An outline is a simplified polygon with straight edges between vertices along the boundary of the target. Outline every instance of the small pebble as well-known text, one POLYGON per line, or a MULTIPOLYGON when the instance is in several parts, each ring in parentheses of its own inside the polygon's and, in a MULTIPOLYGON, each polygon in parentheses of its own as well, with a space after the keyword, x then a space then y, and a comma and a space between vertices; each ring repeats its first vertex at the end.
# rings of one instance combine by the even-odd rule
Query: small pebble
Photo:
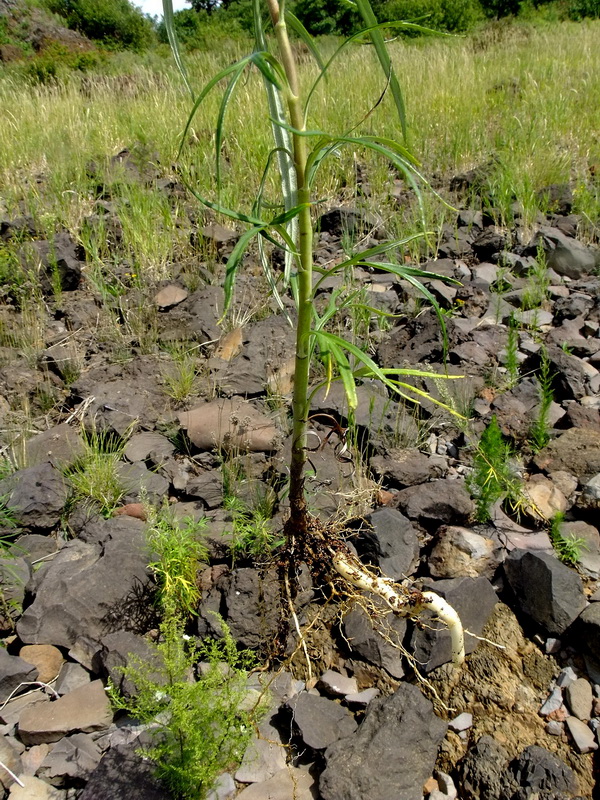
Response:
POLYGON ((337 696, 345 696, 351 694, 356 694, 358 691, 358 686, 355 678, 351 678, 336 671, 328 669, 321 677, 318 683, 319 687, 327 693, 337 696))
POLYGON ((470 728, 473 724, 473 717, 471 713, 467 712, 463 712, 455 718, 449 722, 449 728, 454 731, 457 732, 465 731, 470 728))
POLYGON ((547 716, 551 713, 558 710, 562 706, 563 702, 562 692, 559 687, 555 687, 550 694, 540 709, 539 713, 543 716, 547 716))
POLYGON ((562 688, 566 687, 573 683, 577 680, 577 676, 575 672, 572 667, 565 667, 561 672, 557 678, 556 685, 562 688))
POLYGON ((379 689, 372 687, 356 693, 346 695, 345 699, 348 704, 365 707, 380 694, 379 689))
POLYGON ((563 733, 564 725, 560 722, 553 720, 551 720, 546 723, 545 729, 548 734, 554 736, 559 736, 563 733))
POLYGON ((559 652, 562 646, 561 640, 554 638, 548 638, 545 643, 545 650, 546 654, 555 654, 559 652))
POLYGON ((453 780, 450 775, 437 771, 437 779, 440 791, 450 800, 456 800, 458 793, 453 780))

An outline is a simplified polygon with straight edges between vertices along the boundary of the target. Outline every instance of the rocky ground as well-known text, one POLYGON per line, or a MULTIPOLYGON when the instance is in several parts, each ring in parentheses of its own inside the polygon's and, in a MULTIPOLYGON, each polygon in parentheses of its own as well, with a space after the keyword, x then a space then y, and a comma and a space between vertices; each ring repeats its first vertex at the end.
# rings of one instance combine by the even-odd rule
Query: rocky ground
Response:
MULTIPOLYGON (((365 303, 397 315, 384 332, 369 316, 360 330, 355 319, 342 320, 385 367, 412 367, 467 376, 459 381, 419 378, 414 383, 470 419, 468 423, 426 400, 418 414, 367 382, 359 388, 359 405, 346 458, 338 445, 348 422, 343 391, 336 385, 313 400, 310 509, 325 520, 336 516, 361 557, 398 581, 408 578, 447 597, 468 628, 466 666, 458 673, 450 667, 448 634, 435 628, 370 615, 356 602, 331 603, 305 570, 295 606, 313 664, 310 676, 302 652, 249 678, 249 692, 269 683, 271 706, 236 772, 223 775, 211 798, 361 800, 484 800, 594 798, 600 723, 600 538, 596 523, 600 502, 600 287, 598 250, 578 240, 569 187, 548 188, 556 211, 530 227, 498 228, 484 211, 465 209, 443 230, 438 256, 423 268, 460 281, 456 285, 432 278, 426 284, 442 306, 449 340, 445 363, 440 323, 408 282, 382 272, 356 270, 365 303), (477 523, 470 476, 477 440, 494 415, 518 454, 513 467, 524 498, 519 520, 499 499, 487 523, 477 523), (536 453, 529 434, 540 409, 539 373, 544 351, 551 367, 550 442, 536 453), (564 512, 562 534, 583 540, 575 567, 559 561, 550 541, 548 520, 564 512), (407 658, 391 641, 393 635, 414 658, 407 658)), ((0 481, 0 494, 17 527, 4 530, 7 548, 1 561, 0 756, 0 784, 9 798, 167 798, 147 762, 138 755, 140 725, 112 710, 104 686, 132 652, 144 657, 157 628, 145 532, 146 505, 166 501, 175 517, 206 517, 209 557, 199 578, 203 596, 190 634, 209 634, 219 609, 237 642, 268 657, 280 620, 280 590, 276 561, 231 556, 232 512, 223 502, 232 492, 249 507, 271 498, 275 542, 284 517, 293 334, 283 315, 273 314, 249 256, 235 323, 225 332, 218 326, 223 291, 209 280, 190 281, 189 266, 158 286, 140 288, 123 264, 118 296, 93 287, 83 250, 64 232, 51 247, 28 217, 0 221, 2 239, 21 242, 23 258, 35 257, 46 298, 41 350, 33 358, 20 347, 25 321, 10 287, 5 287, 0 407, 6 454, 19 468, 0 481), (105 518, 93 504, 74 500, 68 473, 85 452, 85 429, 124 445, 117 475, 125 493, 112 517, 105 518), (173 398, 174 362, 164 355, 164 345, 177 342, 193 348, 197 378, 186 399, 173 398), (27 435, 14 436, 14 421, 25 397, 32 412, 27 435)), ((348 235, 364 249, 386 238, 386 231, 358 207, 338 207, 322 215, 316 247, 317 264, 339 264, 348 235)), ((238 237, 236 232, 190 220, 190 232, 222 262, 238 237)), ((119 239, 119 220, 109 199, 102 198, 91 218, 119 239)), ((318 302, 324 304, 344 282, 337 274, 323 282, 318 302)), ((469 173, 454 180, 455 203, 478 176, 469 173)), ((182 190, 174 181, 156 179, 157 189, 175 195, 182 190)))

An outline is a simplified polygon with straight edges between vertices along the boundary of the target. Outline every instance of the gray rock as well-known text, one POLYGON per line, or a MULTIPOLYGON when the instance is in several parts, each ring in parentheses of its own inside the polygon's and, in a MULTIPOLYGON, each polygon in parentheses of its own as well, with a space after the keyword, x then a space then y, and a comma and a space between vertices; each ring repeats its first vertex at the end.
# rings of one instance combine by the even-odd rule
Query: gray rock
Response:
MULTIPOLYGON (((25 589, 31 577, 32 571, 31 565, 22 555, 0 557, 0 583, 3 601, 0 605, 0 630, 10 630, 22 612, 22 606, 25 595, 25 589)), ((24 553, 16 544, 11 547, 11 553, 24 553)), ((4 551, 3 547, 0 552, 4 551)))
POLYGON ((19 524, 32 528, 50 528, 57 524, 66 502, 68 495, 68 489, 62 474, 48 462, 28 468, 19 470, 0 482, 0 496, 6 496, 6 504, 12 511, 19 524))
POLYGON ((356 729, 357 725, 352 714, 346 708, 327 698, 305 692, 302 692, 286 703, 293 713, 293 721, 306 745, 316 750, 323 750, 338 740, 351 735, 356 729))
POLYGON ((472 726, 473 722, 473 715, 468 712, 463 712, 449 722, 449 726, 450 730, 457 732, 468 730, 472 726))
POLYGON ((242 783, 256 783, 266 781, 286 767, 287 753, 278 730, 271 724, 270 719, 266 718, 260 724, 247 747, 240 765, 235 774, 235 779, 242 783))
POLYGON ((116 630, 134 628, 148 618, 148 608, 143 588, 149 581, 147 573, 148 553, 142 526, 122 526, 116 519, 106 521, 108 530, 113 531, 102 547, 76 540, 69 543, 41 570, 34 601, 24 612, 16 628, 23 643, 48 643, 69 648, 84 636, 98 641, 103 635, 116 630))
MULTIPOLYGON (((427 562, 429 570, 432 576, 438 578, 471 577, 483 576, 489 579, 492 578, 504 555, 497 539, 469 529, 457 526, 443 526, 437 534, 434 546, 427 562)), ((493 534, 493 528, 488 531, 493 534)))
POLYGON ((586 603, 581 580, 577 573, 559 561, 552 554, 514 549, 509 555, 504 564, 505 575, 522 611, 549 634, 560 635, 569 627, 585 607, 586 603))
POLYGON ((101 639, 101 647, 93 659, 94 672, 108 678, 121 694, 128 696, 136 695, 136 688, 133 682, 124 675, 123 668, 131 663, 148 665, 153 664, 156 668, 156 672, 149 677, 160 683, 165 679, 160 676, 161 661, 157 651, 145 638, 130 631, 118 631, 112 634, 108 634, 101 639))
POLYGON ((186 487, 186 494, 192 497, 197 497, 201 499, 207 509, 211 509, 216 508, 223 503, 223 476, 220 470, 211 470, 189 480, 186 487))
POLYGON ((422 485, 409 487, 400 491, 396 497, 396 501, 403 512, 411 519, 418 520, 423 524, 434 523, 461 524, 466 522, 474 511, 474 505, 462 481, 458 480, 437 480, 422 485))
POLYGON ((594 602, 587 606, 581 613, 574 626, 574 632, 583 650, 599 663, 600 661, 600 602, 594 602))
POLYGON ((25 462, 29 467, 47 462, 59 468, 63 468, 72 464, 84 453, 84 446, 83 441, 77 430, 66 424, 60 424, 30 438, 24 443, 25 451, 25 462))
POLYGON ((154 775, 155 770, 151 762, 136 753, 137 744, 112 747, 104 756, 98 767, 93 773, 78 800, 112 800, 131 796, 132 787, 135 787, 135 794, 136 800, 165 800, 169 797, 164 786, 154 775))
POLYGON ((56 692, 60 695, 67 694, 75 689, 87 684, 91 682, 90 674, 82 665, 72 662, 66 662, 63 665, 54 686, 56 692))
POLYGON ((191 441, 198 449, 211 451, 215 448, 232 449, 243 452, 273 452, 279 447, 279 433, 273 421, 239 398, 231 399, 220 399, 197 407, 181 414, 179 418, 191 441))
POLYGON ((462 794, 466 800, 500 800, 502 794, 508 760, 508 755, 496 740, 484 734, 469 750, 459 766, 460 783, 462 794))
POLYGON ((162 475, 147 469, 141 461, 129 464, 119 463, 117 467, 117 473, 126 495, 135 500, 147 499, 154 503, 160 502, 169 492, 169 480, 162 475))
POLYGON ((547 472, 562 470, 577 476, 582 483, 590 479, 600 471, 600 431, 587 428, 571 428, 552 441, 536 455, 534 461, 539 468, 547 472))
POLYGON ((43 761, 36 773, 41 778, 56 786, 62 786, 67 781, 87 781, 100 762, 103 753, 90 735, 79 733, 64 738, 57 742, 43 761))
POLYGON ((421 484, 431 479, 443 477, 447 469, 447 463, 438 456, 429 456, 416 449, 395 449, 386 456, 377 455, 371 458, 370 465, 375 474, 383 478, 387 483, 391 482, 401 487, 406 487, 421 484))
POLYGON ((583 721, 589 720, 592 716, 593 694, 591 684, 584 678, 578 678, 566 687, 565 692, 566 701, 572 715, 583 721))
POLYGON ((19 778, 24 786, 13 784, 8 796, 9 800, 66 800, 66 795, 63 790, 53 787, 44 781, 32 775, 23 775, 19 778))
POLYGON ((17 687, 20 683, 36 680, 38 673, 38 669, 33 665, 25 661, 20 657, 10 655, 4 647, 0 647, 0 703, 4 702, 7 698, 17 687))
MULTIPOLYGON (((426 582, 424 589, 431 590, 443 597, 459 614, 463 627, 479 637, 497 601, 497 595, 491 583, 485 577, 471 578, 460 578, 426 582)), ((422 669, 428 672, 451 660, 452 653, 450 632, 444 626, 432 624, 420 629, 415 627, 411 640, 411 650, 422 669)), ((474 652, 479 642, 477 638, 466 635, 465 640, 465 653, 474 652)))
POLYGON ((578 752, 584 754, 597 750, 598 746, 593 731, 581 720, 574 716, 570 716, 564 721, 573 740, 578 752))
POLYGON ((423 784, 432 773, 438 749, 447 729, 446 723, 434 715, 432 705, 414 685, 403 683, 392 696, 374 700, 367 710, 363 723, 354 735, 329 747, 325 752, 326 768, 320 778, 320 790, 323 800, 407 800, 414 800, 421 797, 423 784))
POLYGON ((160 464, 161 461, 170 457, 175 451, 175 446, 164 436, 156 432, 144 431, 133 435, 126 444, 124 451, 124 455, 127 460, 131 462, 145 461, 151 457, 155 464, 160 464))
POLYGON ((563 697, 561 689, 558 685, 552 690, 540 709, 539 715, 546 716, 558 710, 563 704, 563 697))
POLYGON ((407 624, 406 619, 389 614, 381 618, 368 616, 363 609, 357 606, 344 616, 343 623, 344 635, 352 654, 357 654, 363 659, 376 666, 384 669, 393 677, 399 679, 404 676, 401 651, 385 640, 384 636, 402 644, 406 631, 407 624))
POLYGON ((559 687, 564 688, 568 686, 573 683, 577 679, 577 675, 572 667, 567 667, 562 669, 556 681, 556 685, 559 687))
POLYGON ((101 681, 98 680, 77 689, 53 702, 36 704, 25 709, 19 719, 19 738, 27 745, 54 742, 71 733, 80 731, 85 733, 106 729, 110 726, 113 717, 110 702, 101 681))
POLYGON ((358 690, 357 682, 355 678, 349 677, 331 669, 322 674, 318 682, 318 688, 327 694, 337 697, 342 697, 356 694, 358 690))
MULTIPOLYGON (((289 766, 277 773, 267 781, 254 784, 242 790, 237 796, 237 800, 292 800, 313 800, 316 796, 314 789, 314 781, 309 772, 289 766)), ((91 796, 88 800, 92 800, 91 796)))
POLYGON ((363 708, 367 707, 380 693, 379 689, 372 687, 359 692, 346 695, 345 700, 348 705, 363 708))
POLYGON ((236 795, 236 785, 233 777, 228 773, 224 773, 218 777, 213 788, 207 795, 207 800, 230 800, 236 795))
POLYGON ((531 246, 537 246, 540 242, 545 250, 547 266, 552 269, 559 275, 568 277, 576 280, 593 271, 595 266, 595 255, 593 251, 575 239, 567 237, 556 228, 543 226, 531 246))
POLYGON ((5 767, 0 766, 0 793, 3 789, 7 789, 13 784, 14 780, 6 769, 6 767, 14 774, 18 776, 22 774, 23 770, 22 762, 20 756, 20 748, 23 746, 13 738, 6 736, 0 736, 0 761, 5 767))
MULTIPOLYGON (((519 788, 514 796, 516 800, 525 800, 536 793, 547 793, 542 796, 554 797, 562 793, 570 797, 578 792, 578 783, 574 772, 557 756, 544 748, 533 745, 526 748, 518 758, 511 762, 510 773, 519 788)), ((511 793, 507 793, 507 797, 512 797, 511 793)))
POLYGON ((366 518, 370 528, 362 527, 358 539, 355 543, 360 554, 368 560, 381 568, 382 572, 395 580, 399 580, 412 574, 418 562, 419 554, 419 543, 416 530, 405 516, 395 509, 386 507, 375 511, 366 518))

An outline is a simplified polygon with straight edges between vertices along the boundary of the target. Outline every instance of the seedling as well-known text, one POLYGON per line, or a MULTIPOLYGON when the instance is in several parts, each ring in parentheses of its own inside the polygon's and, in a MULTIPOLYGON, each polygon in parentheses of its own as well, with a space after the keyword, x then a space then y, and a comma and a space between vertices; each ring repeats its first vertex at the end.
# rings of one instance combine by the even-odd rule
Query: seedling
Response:
POLYGON ((552 386, 552 375, 550 369, 550 362, 546 348, 542 347, 540 351, 540 368, 536 378, 539 398, 540 402, 537 415, 530 432, 531 442, 534 451, 537 452, 547 445, 549 438, 549 413, 554 397, 552 386))
POLYGON ((564 522, 564 512, 557 512, 551 521, 549 532, 549 537, 556 552, 560 560, 569 566, 574 566, 580 561, 582 548, 586 548, 586 544, 585 539, 579 537, 569 536, 564 536, 562 532, 562 526, 564 522))

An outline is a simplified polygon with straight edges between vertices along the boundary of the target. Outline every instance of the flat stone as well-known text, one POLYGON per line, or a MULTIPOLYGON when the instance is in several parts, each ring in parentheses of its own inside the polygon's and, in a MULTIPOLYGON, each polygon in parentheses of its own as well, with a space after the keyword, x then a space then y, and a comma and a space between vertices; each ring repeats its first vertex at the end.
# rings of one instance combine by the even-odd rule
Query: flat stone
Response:
MULTIPOLYGON (((482 575, 491 579, 502 559, 502 549, 497 541, 492 538, 460 526, 443 526, 438 532, 435 538, 435 543, 427 562, 431 576, 438 578, 475 577, 482 575)), ((494 529, 489 529, 492 534, 494 529)))
POLYGON ((331 700, 307 692, 303 692, 290 700, 287 705, 292 711, 295 725, 297 726, 306 745, 317 750, 325 749, 334 742, 351 734, 356 730, 357 725, 353 717, 348 710, 331 700))
POLYGON ((292 767, 286 767, 267 781, 254 784, 242 790, 237 796, 237 800, 314 800, 316 795, 313 791, 314 780, 308 772, 292 767))
POLYGON ((11 787, 9 795, 9 800, 64 800, 64 793, 59 789, 54 787, 37 777, 24 775, 19 777, 23 784, 22 787, 15 783, 11 787))
POLYGON ((54 688, 59 695, 67 694, 76 689, 91 682, 90 673, 84 667, 77 663, 73 662, 65 662, 61 669, 54 688))
POLYGON ((72 464, 83 454, 85 450, 82 438, 76 429, 64 423, 53 427, 26 440, 24 444, 25 452, 25 462, 29 467, 47 462, 51 462, 55 467, 63 468, 72 464))
POLYGON ((146 461, 152 454, 160 460, 168 458, 175 452, 175 446, 164 436, 156 432, 144 431, 146 432, 137 433, 132 436, 127 443, 124 450, 124 456, 131 462, 146 461))
POLYGON ((403 682, 393 695, 376 699, 370 704, 360 727, 354 735, 332 745, 325 752, 326 768, 320 778, 319 788, 323 800, 407 800, 415 800, 422 797, 422 785, 432 774, 439 746, 447 730, 447 724, 433 714, 433 706, 414 685, 403 682))
POLYGON ((583 754, 592 752, 598 749, 598 745, 595 739, 593 731, 586 724, 576 717, 570 716, 564 721, 572 738, 576 748, 579 753, 583 754))
POLYGON ((522 610, 549 634, 560 635, 566 630, 585 608, 586 602, 581 579, 578 574, 549 553, 518 550, 513 550, 504 563, 505 574, 522 610))
POLYGON ((102 752, 91 736, 82 733, 78 733, 64 738, 57 742, 51 749, 40 765, 37 772, 38 776, 47 780, 54 785, 60 785, 68 779, 83 781, 87 781, 98 765, 102 757, 102 752))
POLYGON ((468 730, 473 724, 473 715, 468 712, 463 712, 453 719, 448 723, 450 730, 457 732, 468 730))
POLYGON ((583 721, 589 720, 592 716, 593 694, 591 684, 584 678, 578 678, 566 687, 565 691, 565 695, 568 706, 571 711, 572 715, 583 721))
POLYGON ((5 648, 0 647, 0 703, 4 702, 7 698, 22 682, 33 681, 37 679, 38 671, 36 666, 17 656, 10 655, 5 648))
POLYGON ((561 688, 557 686, 551 692, 540 709, 540 715, 547 716, 557 711, 563 704, 563 697, 561 688))
POLYGON ((113 716, 110 702, 101 681, 93 681, 89 685, 81 687, 53 702, 38 705, 25 709, 19 720, 19 736, 26 745, 57 741, 68 734, 80 731, 84 733, 106 729, 110 726, 113 716))
POLYGON ((287 759, 287 753, 278 730, 266 719, 261 722, 258 730, 248 745, 239 768, 235 773, 235 780, 241 783, 257 783, 266 781, 285 768, 287 759))
POLYGON ((549 472, 560 470, 568 472, 576 476, 582 483, 600 472, 600 431, 588 428, 571 428, 552 441, 536 455, 534 461, 539 468, 549 472))
POLYGON ((397 493, 396 502, 409 519, 419 520, 424 525, 432 523, 460 524, 467 522, 474 510, 474 505, 462 480, 436 480, 422 485, 409 487, 397 493))
POLYGON ((355 705, 363 708, 369 705, 370 702, 380 695, 380 690, 374 687, 372 687, 359 692, 346 695, 344 700, 350 705, 355 705))
MULTIPOLYGON (((19 752, 17 748, 17 743, 13 738, 11 745, 11 738, 4 736, 0 736, 0 762, 10 769, 12 773, 18 776, 22 773, 22 763, 19 752)), ((0 794, 3 788, 7 789, 15 782, 7 771, 0 766, 0 794)))
POLYGON ((224 449, 254 452, 273 452, 279 447, 279 434, 272 420, 238 398, 220 399, 197 407, 180 415, 179 420, 194 446, 202 450, 224 449))
POLYGON ((169 796, 165 787, 154 775, 155 770, 151 762, 136 753, 138 745, 135 743, 111 747, 102 759, 97 769, 92 773, 91 778, 77 800, 113 800, 131 797, 132 787, 135 787, 135 800, 166 800, 169 796))
POLYGON ((235 795, 237 790, 234 778, 228 773, 224 773, 218 777, 212 790, 208 794, 206 800, 231 800, 235 795))
POLYGON ((35 665, 38 670, 38 675, 37 680, 46 683, 53 681, 58 675, 64 661, 63 655, 60 650, 52 645, 41 645, 25 645, 20 649, 19 656, 28 662, 35 665))
POLYGON ((50 528, 58 523, 68 497, 68 489, 65 480, 59 470, 54 467, 48 461, 35 466, 17 471, 0 482, 0 496, 6 496, 6 505, 11 508, 18 523, 24 526, 32 528, 50 528))
POLYGON ((343 622, 344 634, 352 652, 358 655, 368 662, 387 671, 393 677, 400 680, 404 675, 401 651, 385 639, 389 638, 399 643, 403 641, 406 631, 407 623, 404 618, 389 614, 381 619, 368 616, 363 609, 357 606, 344 616, 343 622))
POLYGON ((341 674, 333 670, 329 669, 321 676, 318 682, 318 687, 326 693, 335 696, 342 697, 348 695, 352 695, 358 693, 358 687, 356 679, 341 674))
POLYGON ((553 484, 551 480, 542 476, 536 476, 525 484, 524 492, 530 512, 536 517, 546 520, 550 520, 558 513, 564 513, 567 508, 567 500, 563 493, 553 484))
POLYGON ((562 688, 564 688, 568 686, 577 680, 577 675, 572 667, 567 667, 562 669, 556 681, 556 685, 562 688))
POLYGON ((187 299, 189 293, 183 288, 175 284, 170 284, 159 291, 154 297, 154 302, 162 311, 177 305, 187 299))

